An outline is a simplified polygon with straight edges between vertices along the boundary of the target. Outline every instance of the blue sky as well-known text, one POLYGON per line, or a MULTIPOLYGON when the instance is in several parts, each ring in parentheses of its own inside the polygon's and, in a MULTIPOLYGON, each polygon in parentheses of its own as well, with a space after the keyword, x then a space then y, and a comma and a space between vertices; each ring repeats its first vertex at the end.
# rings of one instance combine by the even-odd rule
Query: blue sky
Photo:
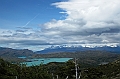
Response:
POLYGON ((49 47, 52 45, 84 45, 82 46, 89 45, 93 46, 100 45, 111 45, 113 46, 120 45, 120 8, 119 10, 120 1, 118 0, 67 0, 0 0, 0 46, 3 47, 7 47, 20 49, 41 50, 45 48, 49 47))
MULTIPOLYGON (((0 16, 0 22, 1 22, 0 24, 1 28, 11 28, 15 29, 18 26, 23 26, 32 19, 36 16, 38 16, 28 25, 32 27, 32 25, 35 25, 36 26, 41 23, 41 24, 46 22, 49 21, 54 18, 56 19, 60 19, 61 15, 59 14, 60 10, 61 9, 56 9, 56 7, 51 5, 51 4, 55 2, 55 0, 48 0, 50 1, 46 0, 0 0, 0 11, 1 9, 0 16)), ((60 1, 61 0, 56 0, 56 1, 60 1)))

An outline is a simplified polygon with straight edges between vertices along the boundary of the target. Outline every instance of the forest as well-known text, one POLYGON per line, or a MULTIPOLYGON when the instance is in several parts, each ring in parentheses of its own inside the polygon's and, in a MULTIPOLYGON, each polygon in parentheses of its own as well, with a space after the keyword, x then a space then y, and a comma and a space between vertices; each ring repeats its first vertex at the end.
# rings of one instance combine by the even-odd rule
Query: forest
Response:
MULTIPOLYGON (((24 64, 18 64, 20 63, 14 64, 13 64, 2 59, 0 59, 0 79, 75 79, 76 74, 75 67, 75 63, 71 60, 67 62, 63 63, 52 62, 47 64, 41 64, 38 66, 32 66, 28 67, 24 64)), ((99 65, 95 67, 91 67, 85 68, 81 67, 81 64, 77 64, 77 69, 78 67, 77 74, 80 77, 77 79, 120 79, 120 59, 118 59, 110 63, 102 65, 99 65)))

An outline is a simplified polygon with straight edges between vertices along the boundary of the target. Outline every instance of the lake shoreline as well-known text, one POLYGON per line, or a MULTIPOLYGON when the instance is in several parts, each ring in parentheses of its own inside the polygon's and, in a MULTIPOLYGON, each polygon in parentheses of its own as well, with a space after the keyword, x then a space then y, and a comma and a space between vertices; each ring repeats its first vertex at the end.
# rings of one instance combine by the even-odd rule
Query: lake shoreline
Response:
MULTIPOLYGON (((47 64, 51 62, 66 62, 71 59, 74 59, 72 58, 26 58, 26 61, 19 64, 25 64, 27 66, 34 66, 42 64, 47 64)), ((24 58, 24 57, 23 56, 23 58, 24 58)))

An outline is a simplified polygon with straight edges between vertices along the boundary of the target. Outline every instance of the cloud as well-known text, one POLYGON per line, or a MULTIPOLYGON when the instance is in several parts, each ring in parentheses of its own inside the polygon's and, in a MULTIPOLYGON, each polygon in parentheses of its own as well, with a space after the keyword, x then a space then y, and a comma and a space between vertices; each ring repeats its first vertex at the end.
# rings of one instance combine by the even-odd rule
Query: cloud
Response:
POLYGON ((61 2, 53 3, 52 5, 65 11, 63 12, 59 12, 61 13, 67 16, 66 17, 64 20, 57 20, 53 19, 52 21, 48 22, 43 25, 45 27, 42 29, 50 35, 55 36, 53 35, 58 35, 63 38, 65 37, 66 40, 70 41, 74 41, 72 38, 77 38, 79 37, 79 39, 76 39, 76 41, 82 40, 81 38, 84 38, 85 42, 83 43, 93 43, 91 42, 98 43, 102 43, 103 40, 111 38, 110 39, 112 39, 108 41, 111 43, 116 41, 117 42, 115 38, 116 38, 116 35, 119 35, 120 31, 120 8, 119 10, 120 1, 118 0, 84 0, 69 0, 65 2, 61 2), (112 38, 109 37, 112 33, 113 34, 115 35, 110 36, 114 38, 112 38), (68 39, 67 38, 67 37, 72 37, 70 38, 72 39, 68 39), (94 35, 94 37, 88 37, 91 36, 94 35), (107 35, 108 33, 108 36, 107 35), (98 39, 100 40, 97 40, 98 39), (100 41, 102 42, 99 42, 100 41))
MULTIPOLYGON (((120 1, 118 0, 113 1, 111 0, 68 0, 67 2, 63 2, 53 3, 52 5, 56 6, 58 8, 65 10, 65 12, 63 13, 67 14, 66 19, 61 21, 61 27, 59 23, 60 20, 55 23, 52 23, 52 22, 46 24, 48 25, 47 28, 53 26, 56 27, 62 28, 63 27, 68 27, 72 29, 75 29, 75 31, 78 31, 77 28, 78 30, 79 28, 79 32, 83 30, 85 31, 83 32, 89 32, 89 34, 101 33, 106 32, 111 32, 112 29, 116 29, 120 28, 120 18, 119 19, 120 15, 120 8, 119 10, 120 1), (51 24, 49 27, 49 25, 51 23, 51 24)), ((120 30, 120 29, 115 31, 119 32, 120 30)))
MULTIPOLYGON (((56 7, 60 9, 62 9, 63 12, 58 12, 61 13, 65 16, 65 19, 59 20, 53 19, 50 21, 43 24, 40 24, 40 28, 39 29, 35 29, 23 27, 21 28, 17 28, 17 30, 0 30, 0 42, 8 44, 7 43, 12 46, 16 45, 17 48, 17 45, 22 47, 23 45, 27 47, 27 46, 31 48, 34 46, 37 48, 44 46, 54 45, 69 44, 96 44, 94 45, 103 44, 120 44, 120 21, 120 8, 119 10, 120 1, 118 0, 68 0, 64 2, 58 2, 51 4, 51 5, 56 7)), ((37 15, 27 23, 26 23, 25 27, 27 25, 39 15, 37 15)))

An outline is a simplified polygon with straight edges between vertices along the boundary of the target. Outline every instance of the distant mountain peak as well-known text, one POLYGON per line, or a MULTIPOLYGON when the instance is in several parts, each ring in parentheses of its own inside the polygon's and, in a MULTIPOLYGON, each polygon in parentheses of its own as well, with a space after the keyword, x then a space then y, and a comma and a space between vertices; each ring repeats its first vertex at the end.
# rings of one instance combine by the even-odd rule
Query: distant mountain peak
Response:
POLYGON ((89 45, 84 46, 78 45, 73 46, 75 45, 61 45, 53 46, 52 44, 52 46, 43 50, 35 52, 36 53, 52 53, 65 52, 72 52, 81 51, 94 50, 98 50, 102 51, 100 50, 104 51, 117 52, 118 53, 119 52, 120 54, 120 46, 114 45, 103 45, 105 46, 101 45, 97 46, 89 45))

